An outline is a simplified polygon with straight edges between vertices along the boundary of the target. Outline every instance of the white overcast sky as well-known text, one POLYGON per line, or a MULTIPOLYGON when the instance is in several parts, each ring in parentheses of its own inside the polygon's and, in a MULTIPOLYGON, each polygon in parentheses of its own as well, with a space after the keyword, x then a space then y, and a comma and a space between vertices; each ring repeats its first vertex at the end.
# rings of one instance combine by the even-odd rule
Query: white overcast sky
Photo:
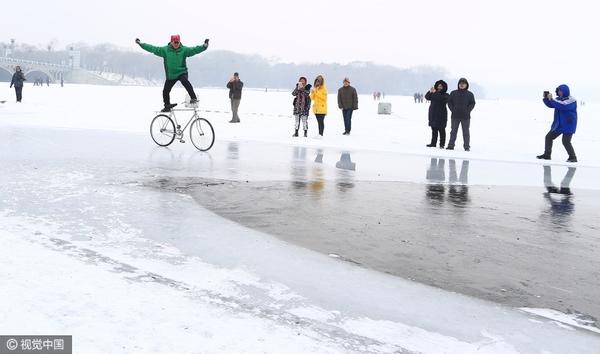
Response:
POLYGON ((56 0, 10 1, 3 1, 0 23, 0 41, 16 38, 19 42, 44 45, 55 39, 60 46, 79 41, 95 44, 107 42, 135 49, 133 40, 137 37, 152 44, 166 44, 171 33, 180 33, 184 44, 200 44, 206 38, 211 38, 211 49, 225 49, 245 53, 254 53, 288 62, 333 62, 370 61, 404 67, 426 64, 444 66, 452 77, 464 76, 487 87, 550 87, 563 82, 586 89, 595 87, 600 60, 598 15, 600 7, 594 0, 548 1, 506 0, 502 1, 472 0, 421 1, 347 0, 255 0, 203 1, 112 0, 94 1, 56 0))

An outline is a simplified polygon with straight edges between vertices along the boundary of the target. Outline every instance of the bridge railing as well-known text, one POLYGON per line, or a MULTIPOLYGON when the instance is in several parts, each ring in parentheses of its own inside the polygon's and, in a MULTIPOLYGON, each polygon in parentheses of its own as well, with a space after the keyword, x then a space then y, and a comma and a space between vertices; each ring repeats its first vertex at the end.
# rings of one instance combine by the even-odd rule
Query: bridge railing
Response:
POLYGON ((15 64, 25 64, 37 66, 51 67, 53 68, 65 70, 70 70, 71 66, 58 64, 43 62, 28 60, 11 58, 7 57, 0 57, 0 62, 10 63, 15 64))

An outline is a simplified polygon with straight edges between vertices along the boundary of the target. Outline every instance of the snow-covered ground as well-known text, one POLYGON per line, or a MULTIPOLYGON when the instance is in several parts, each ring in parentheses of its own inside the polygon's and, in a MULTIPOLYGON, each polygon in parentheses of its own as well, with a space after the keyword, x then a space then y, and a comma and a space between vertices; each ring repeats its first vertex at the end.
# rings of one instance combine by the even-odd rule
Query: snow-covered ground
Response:
MULTIPOLYGON (((360 267, 298 247, 230 221, 202 208, 189 195, 148 189, 142 181, 169 175, 262 180, 287 179, 279 173, 277 151, 251 159, 256 164, 244 166, 236 173, 226 166, 205 168, 210 155, 197 152, 188 144, 175 143, 169 150, 155 147, 147 134, 149 122, 161 105, 160 88, 70 86, 25 87, 23 104, 13 103, 11 90, 0 91, 0 98, 10 101, 0 106, 0 164, 0 261, 2 293, 0 332, 4 334, 73 334, 75 352, 98 353, 297 352, 550 353, 595 353, 600 346, 600 338, 588 320, 545 309, 521 309, 511 308, 430 287, 360 267)), ((267 143, 338 149, 376 157, 356 171, 356 179, 423 182, 423 173, 414 176, 403 172, 404 165, 392 166, 395 154, 477 160, 488 166, 482 176, 469 176, 471 184, 540 185, 541 162, 533 157, 543 149, 543 139, 553 113, 539 102, 479 101, 472 120, 472 152, 429 149, 424 146, 428 141, 427 104, 415 105, 409 97, 387 97, 395 114, 379 117, 374 100, 361 95, 351 137, 341 136, 343 122, 331 95, 324 139, 292 138, 291 94, 283 92, 245 91, 240 112, 241 124, 229 124, 227 91, 223 90, 197 90, 204 113, 213 122, 218 140, 267 143)), ((600 159, 597 155, 598 106, 588 105, 580 109, 580 126, 574 142, 580 161, 574 187, 596 189, 600 159)), ((566 155, 557 140, 553 164, 563 165, 566 155)), ((314 117, 310 122, 310 136, 316 135, 314 117)), ((183 97, 183 90, 175 89, 171 97, 183 97)))
POLYGON ((133 77, 116 73, 95 71, 93 72, 103 78, 120 85, 131 86, 153 86, 162 85, 162 82, 158 82, 154 80, 150 80, 138 77, 133 77))
MULTIPOLYGON (((223 140, 252 140, 290 144, 336 147, 353 150, 370 150, 450 157, 545 164, 534 157, 543 152, 544 137, 552 123, 553 112, 540 101, 495 101, 479 100, 473 112, 471 126, 471 153, 463 152, 460 131, 455 152, 425 148, 430 138, 430 130, 427 124, 428 104, 414 104, 411 97, 387 96, 385 101, 392 104, 393 115, 377 115, 377 102, 368 95, 360 95, 359 108, 354 115, 351 137, 342 136, 343 122, 337 103, 334 86, 330 84, 329 113, 325 120, 325 135, 323 140, 305 139, 291 139, 293 121, 291 117, 292 97, 290 93, 256 90, 245 90, 240 109, 241 124, 237 126, 227 125, 229 102, 226 90, 198 90, 200 106, 216 128, 218 137, 223 140)), ((146 132, 154 111, 162 108, 161 89, 156 87, 96 87, 80 85, 68 85, 63 88, 26 86, 24 90, 24 102, 21 106, 13 104, 14 92, 7 88, 0 92, 0 100, 8 99, 2 111, 3 120, 11 123, 60 127, 106 129, 135 132, 146 132)), ((576 166, 600 166, 600 156, 596 153, 600 138, 598 133, 600 126, 600 105, 589 103, 579 109, 578 129, 573 141, 580 163, 576 166)), ((555 143, 552 163, 563 163, 567 156, 558 138, 555 143)), ((186 92, 178 85, 172 92, 172 101, 181 103, 186 92)), ((316 135, 316 120, 311 116, 309 123, 309 137, 316 135)))

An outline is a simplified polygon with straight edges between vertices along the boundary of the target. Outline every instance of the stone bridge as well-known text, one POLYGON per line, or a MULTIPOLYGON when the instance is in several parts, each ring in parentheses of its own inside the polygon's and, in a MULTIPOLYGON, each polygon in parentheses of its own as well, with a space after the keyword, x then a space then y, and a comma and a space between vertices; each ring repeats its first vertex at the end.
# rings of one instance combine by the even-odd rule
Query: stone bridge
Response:
POLYGON ((18 59, 7 57, 0 57, 0 70, 6 70, 11 76, 15 71, 15 67, 19 66, 26 77, 29 73, 36 72, 40 72, 45 74, 49 77, 51 81, 59 80, 72 70, 71 66, 50 63, 18 59))

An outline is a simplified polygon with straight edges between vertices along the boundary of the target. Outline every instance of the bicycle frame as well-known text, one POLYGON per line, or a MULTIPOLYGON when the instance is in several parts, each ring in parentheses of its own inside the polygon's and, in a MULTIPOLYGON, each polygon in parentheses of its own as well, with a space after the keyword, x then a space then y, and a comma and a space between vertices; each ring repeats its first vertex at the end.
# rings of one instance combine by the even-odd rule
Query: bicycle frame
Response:
POLYGON ((176 126, 176 137, 180 140, 182 140, 185 131, 195 119, 199 118, 198 111, 197 113, 197 108, 187 108, 185 109, 173 109, 169 112, 169 116, 174 122, 176 126), (193 114, 185 126, 184 126, 182 130, 181 127, 177 120, 175 111, 176 112, 193 112, 191 111, 195 112, 193 114))

